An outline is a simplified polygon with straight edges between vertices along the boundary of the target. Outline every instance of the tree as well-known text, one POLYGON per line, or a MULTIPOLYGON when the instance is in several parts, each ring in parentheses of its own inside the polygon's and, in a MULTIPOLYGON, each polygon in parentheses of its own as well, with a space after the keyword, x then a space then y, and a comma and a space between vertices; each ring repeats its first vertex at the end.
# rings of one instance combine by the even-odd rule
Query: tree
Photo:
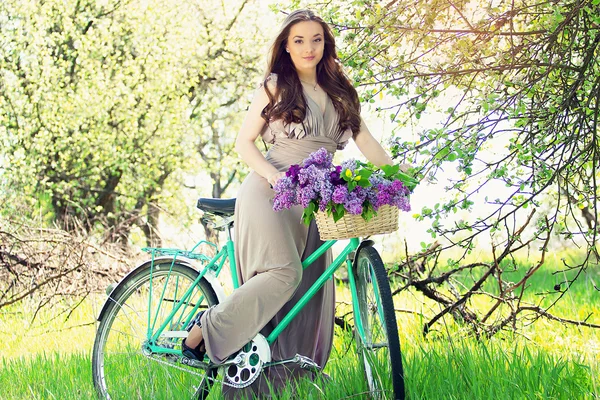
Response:
MULTIPOLYGON (((446 189, 450 199, 420 211, 416 218, 432 220, 430 232, 433 238, 445 238, 444 242, 432 252, 426 244, 422 268, 430 267, 427 278, 406 274, 409 283, 419 282, 428 289, 449 281, 450 277, 434 271, 440 252, 452 248, 463 248, 462 258, 448 261, 451 272, 472 269, 474 283, 444 304, 444 313, 466 306, 481 277, 499 278, 506 267, 495 263, 474 266, 462 263, 483 233, 491 234, 496 246, 505 246, 503 254, 510 260, 513 248, 540 243, 542 262, 551 233, 585 250, 583 259, 575 265, 565 265, 565 270, 572 270, 571 278, 551 290, 558 300, 592 260, 599 258, 597 243, 600 146, 598 139, 598 116, 600 112, 600 82, 599 49, 600 7, 597 1, 558 1, 535 3, 523 1, 503 1, 490 3, 438 0, 410 4, 394 0, 387 2, 358 1, 315 6, 342 38, 341 58, 361 92, 363 101, 372 101, 378 95, 397 100, 389 107, 381 108, 399 127, 418 122, 422 115, 444 116, 441 126, 421 130, 416 141, 397 138, 392 150, 395 156, 416 163, 423 179, 434 183, 442 170, 457 169, 446 189), (471 211, 484 207, 492 207, 486 215, 456 222, 447 217, 461 209, 471 211), (477 193, 499 182, 508 189, 477 203, 477 193), (543 210, 536 218, 528 215, 530 206, 543 210), (529 230, 521 230, 524 220, 529 230)), ((489 295, 502 299, 502 305, 510 306, 508 298, 515 295, 522 285, 505 293, 502 289, 489 295)))
MULTIPOLYGON (((214 198, 221 198, 232 185, 241 181, 247 172, 240 162, 234 147, 235 138, 252 94, 264 72, 261 63, 265 61, 266 40, 269 35, 259 29, 259 21, 255 19, 250 23, 249 19, 260 13, 252 2, 244 0, 229 10, 225 9, 225 3, 215 3, 209 10, 203 3, 198 22, 203 31, 199 36, 208 41, 206 53, 195 55, 190 61, 198 64, 198 71, 203 71, 197 82, 190 90, 190 130, 193 146, 199 155, 197 167, 206 173, 212 183, 210 195, 214 198)), ((218 238, 208 222, 202 219, 206 237, 217 243, 218 238)))
MULTIPOLYGON (((214 157, 206 144, 211 143, 214 148, 231 142, 236 131, 222 129, 218 136, 208 134, 206 127, 208 119, 227 115, 234 126, 237 112, 235 94, 248 87, 248 73, 256 73, 256 46, 251 45, 256 33, 256 24, 244 24, 244 37, 239 17, 249 2, 239 1, 227 8, 221 2, 146 2, 117 0, 104 2, 84 0, 35 2, 10 0, 0 4, 0 20, 3 24, 0 93, 0 135, 3 163, 0 176, 5 196, 11 188, 15 196, 28 198, 33 203, 42 203, 52 219, 69 228, 69 218, 84 219, 89 230, 99 223, 106 225, 109 241, 126 241, 133 225, 139 225, 151 246, 161 243, 156 231, 159 212, 169 205, 171 194, 179 188, 181 174, 198 172, 196 149, 200 150, 211 172, 232 170, 230 161, 209 162, 214 157)), ((220 192, 226 188, 220 175, 211 173, 220 192)), ((236 178, 229 173, 228 181, 236 178)))

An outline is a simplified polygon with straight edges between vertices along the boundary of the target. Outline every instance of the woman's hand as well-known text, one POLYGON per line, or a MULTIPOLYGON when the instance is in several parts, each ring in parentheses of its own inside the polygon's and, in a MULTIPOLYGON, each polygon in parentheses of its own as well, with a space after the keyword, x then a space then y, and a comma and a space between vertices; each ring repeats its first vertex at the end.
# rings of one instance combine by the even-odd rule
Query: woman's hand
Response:
POLYGON ((407 163, 402 163, 404 164, 400 164, 399 167, 400 171, 404 173, 408 173, 406 172, 413 167, 412 165, 407 163))
POLYGON ((276 184, 279 180, 280 179, 286 176, 286 173, 284 172, 278 172, 271 174, 267 179, 270 185, 274 188, 276 184))

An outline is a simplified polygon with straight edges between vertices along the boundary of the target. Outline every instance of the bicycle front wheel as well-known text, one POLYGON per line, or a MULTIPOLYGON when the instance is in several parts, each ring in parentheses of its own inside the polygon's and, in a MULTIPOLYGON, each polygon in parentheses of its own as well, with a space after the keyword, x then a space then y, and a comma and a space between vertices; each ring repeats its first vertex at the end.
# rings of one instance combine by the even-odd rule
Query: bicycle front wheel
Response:
POLYGON ((125 279, 110 295, 108 308, 100 320, 93 351, 92 364, 94 385, 100 397, 106 399, 188 399, 208 390, 197 391, 206 374, 204 370, 179 363, 180 356, 168 351, 179 349, 182 338, 178 336, 186 335, 185 327, 197 311, 219 303, 216 294, 209 282, 202 278, 197 285, 193 285, 198 276, 198 271, 185 265, 169 261, 162 264, 155 263, 151 270, 150 264, 125 279), (172 312, 188 289, 193 286, 191 294, 172 317, 172 312), (166 322, 163 334, 156 341, 148 339, 166 322), (156 347, 152 350, 150 341, 156 347))
POLYGON ((387 273, 378 252, 371 246, 360 249, 353 270, 358 299, 358 303, 355 308, 355 337, 360 364, 365 375, 370 394, 374 398, 389 399, 405 399, 404 376, 397 324, 387 273))

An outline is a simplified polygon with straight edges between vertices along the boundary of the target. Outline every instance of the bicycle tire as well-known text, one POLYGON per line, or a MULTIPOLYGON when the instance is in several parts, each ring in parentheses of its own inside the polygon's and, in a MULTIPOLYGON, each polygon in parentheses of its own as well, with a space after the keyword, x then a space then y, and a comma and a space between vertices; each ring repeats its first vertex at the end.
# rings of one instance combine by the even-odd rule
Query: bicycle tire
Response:
POLYGON ((358 303, 355 309, 355 338, 360 365, 366 380, 372 398, 405 400, 405 387, 401 353, 396 318, 387 273, 378 252, 371 246, 360 248, 352 270, 356 284, 358 299, 358 303), (356 326, 359 317, 364 330, 364 341, 356 326))
MULTIPOLYGON (((213 382, 202 369, 194 368, 177 363, 178 356, 172 355, 155 356, 143 351, 147 336, 149 318, 155 329, 164 321, 170 311, 169 306, 173 306, 196 279, 199 272, 188 266, 175 262, 167 261, 162 263, 155 263, 152 272, 152 286, 150 286, 151 269, 150 265, 129 276, 111 293, 108 306, 99 323, 93 349, 92 362, 92 370, 94 385, 98 395, 101 399, 140 398, 149 399, 204 398, 210 391, 213 382), (151 305, 149 300, 150 287, 152 287, 153 299, 151 305)), ((218 299, 212 286, 206 279, 202 278, 189 299, 180 309, 165 330, 185 330, 185 321, 189 319, 195 304, 200 301, 200 309, 205 309, 218 303, 218 299)), ((181 338, 162 339, 162 344, 174 348, 180 348, 181 338)), ((214 377, 214 371, 208 370, 209 377, 214 377)))

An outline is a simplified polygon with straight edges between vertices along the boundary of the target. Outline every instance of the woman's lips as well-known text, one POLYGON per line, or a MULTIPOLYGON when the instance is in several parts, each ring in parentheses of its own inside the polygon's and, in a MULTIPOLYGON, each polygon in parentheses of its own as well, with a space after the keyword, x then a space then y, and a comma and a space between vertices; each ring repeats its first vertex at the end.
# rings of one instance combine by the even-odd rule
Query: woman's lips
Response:
POLYGON ((304 59, 309 61, 314 59, 315 57, 316 56, 312 56, 310 57, 304 57, 304 59))

